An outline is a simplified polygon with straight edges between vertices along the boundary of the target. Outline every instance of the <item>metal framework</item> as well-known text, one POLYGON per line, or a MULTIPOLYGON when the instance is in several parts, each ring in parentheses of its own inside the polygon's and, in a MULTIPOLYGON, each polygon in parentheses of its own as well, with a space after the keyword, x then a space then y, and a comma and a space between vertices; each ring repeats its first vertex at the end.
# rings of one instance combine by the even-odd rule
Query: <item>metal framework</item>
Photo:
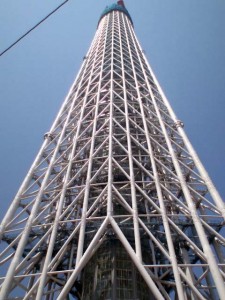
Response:
POLYGON ((101 16, 96 34, 78 75, 50 131, 46 134, 43 145, 6 215, 0 227, 2 241, 0 245, 1 286, 0 299, 44 299, 48 300, 81 299, 147 299, 176 299, 182 300, 225 299, 224 221, 225 206, 187 137, 184 131, 182 122, 177 119, 168 101, 164 95, 145 57, 133 30, 132 21, 121 0, 101 16))

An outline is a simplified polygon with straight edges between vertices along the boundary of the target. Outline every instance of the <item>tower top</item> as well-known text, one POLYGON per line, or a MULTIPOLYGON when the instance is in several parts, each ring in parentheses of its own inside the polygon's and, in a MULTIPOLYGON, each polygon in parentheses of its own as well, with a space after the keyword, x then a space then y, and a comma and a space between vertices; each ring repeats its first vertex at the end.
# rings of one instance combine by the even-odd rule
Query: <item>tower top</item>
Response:
POLYGON ((103 17, 109 13, 113 11, 120 11, 126 14, 130 21, 131 21, 131 22, 133 26, 133 22, 131 17, 127 9, 126 8, 123 0, 119 0, 119 1, 116 2, 118 3, 115 3, 109 6, 107 6, 101 15, 99 21, 100 22, 103 17))
POLYGON ((117 0, 117 4, 123 7, 125 7, 124 2, 123 0, 119 0, 118 2, 117 0))

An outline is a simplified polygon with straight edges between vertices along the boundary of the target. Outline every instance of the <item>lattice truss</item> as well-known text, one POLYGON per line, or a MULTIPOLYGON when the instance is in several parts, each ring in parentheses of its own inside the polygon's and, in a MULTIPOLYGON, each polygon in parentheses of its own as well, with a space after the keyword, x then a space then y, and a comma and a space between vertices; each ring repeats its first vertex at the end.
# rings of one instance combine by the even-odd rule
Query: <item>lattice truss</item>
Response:
POLYGON ((1 225, 1 250, 0 254, 1 276, 1 299, 178 299, 224 299, 224 277, 225 273, 224 254, 224 205, 187 138, 182 127, 182 122, 177 120, 146 60, 134 33, 131 21, 124 13, 115 10, 105 15, 100 22, 89 52, 85 58, 80 71, 50 131, 46 134, 43 145, 1 225), (106 254, 111 256, 112 248, 121 261, 109 270, 97 271, 106 254), (121 265, 124 261, 128 263, 126 279, 121 275, 122 269, 121 265))

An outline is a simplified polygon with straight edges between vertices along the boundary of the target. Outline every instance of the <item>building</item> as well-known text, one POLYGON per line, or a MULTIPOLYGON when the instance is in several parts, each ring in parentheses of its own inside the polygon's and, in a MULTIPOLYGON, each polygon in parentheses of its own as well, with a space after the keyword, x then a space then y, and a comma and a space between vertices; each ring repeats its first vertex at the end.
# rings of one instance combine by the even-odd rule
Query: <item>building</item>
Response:
POLYGON ((122 0, 104 10, 100 18, 97 31, 80 71, 50 131, 46 133, 43 145, 1 225, 2 244, 0 256, 3 272, 0 299, 91 299, 223 299, 225 293, 224 282, 224 204, 217 192, 183 130, 183 123, 177 119, 161 89, 147 61, 135 35, 131 18, 122 0))

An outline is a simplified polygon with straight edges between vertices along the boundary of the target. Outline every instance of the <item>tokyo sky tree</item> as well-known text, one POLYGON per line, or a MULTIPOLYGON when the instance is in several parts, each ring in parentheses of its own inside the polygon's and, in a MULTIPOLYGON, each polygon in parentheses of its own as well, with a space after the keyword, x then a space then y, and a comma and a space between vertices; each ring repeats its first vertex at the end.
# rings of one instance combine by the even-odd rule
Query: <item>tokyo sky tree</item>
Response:
POLYGON ((1 242, 0 247, 1 287, 0 300, 24 299, 67 300, 71 299, 94 300, 105 299, 160 300, 167 299, 182 300, 225 299, 224 279, 225 275, 224 228, 225 206, 187 137, 184 131, 182 122, 178 120, 157 81, 134 33, 132 20, 122 1, 107 7, 100 18, 96 34, 75 81, 50 130, 44 137, 44 142, 33 164, 2 222, 0 229, 1 242))

